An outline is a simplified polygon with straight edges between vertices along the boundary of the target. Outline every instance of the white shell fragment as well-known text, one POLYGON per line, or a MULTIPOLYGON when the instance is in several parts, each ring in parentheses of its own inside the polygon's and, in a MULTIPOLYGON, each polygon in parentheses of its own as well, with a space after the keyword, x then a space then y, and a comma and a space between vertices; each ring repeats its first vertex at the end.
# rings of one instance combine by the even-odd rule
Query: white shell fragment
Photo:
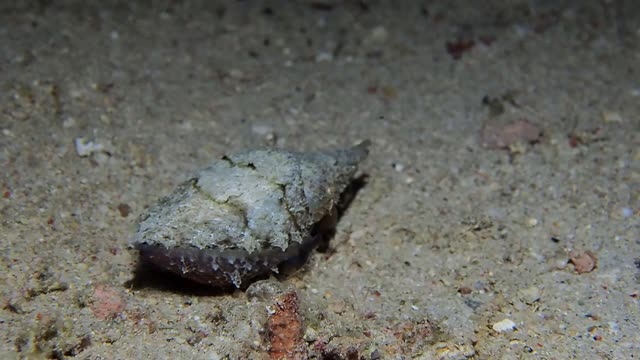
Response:
POLYGON ((493 330, 497 332, 505 332, 514 330, 516 327, 516 325, 512 320, 508 319, 504 319, 502 320, 497 322, 492 325, 493 330))
POLYGON ((139 249, 143 261, 198 282, 220 287, 240 286, 250 280, 277 270, 280 264, 303 256, 314 247, 326 226, 334 227, 339 198, 351 182, 359 164, 367 155, 370 142, 366 141, 350 149, 303 153, 272 149, 248 151, 224 156, 182 184, 171 194, 161 199, 141 217, 132 245, 139 249))

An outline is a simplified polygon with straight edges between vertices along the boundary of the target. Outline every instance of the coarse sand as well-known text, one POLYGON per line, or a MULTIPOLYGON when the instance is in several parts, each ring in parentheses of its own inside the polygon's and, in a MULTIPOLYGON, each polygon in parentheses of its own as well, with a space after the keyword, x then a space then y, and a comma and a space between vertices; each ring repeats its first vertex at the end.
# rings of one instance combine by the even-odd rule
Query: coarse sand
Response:
POLYGON ((640 355, 640 2, 629 0, 354 1, 350 0, 249 1, 63 1, 19 0, 0 3, 0 301, 0 358, 167 359, 629 359, 640 355), (298 271, 256 282, 244 291, 226 292, 203 288, 138 265, 138 257, 127 245, 145 208, 223 153, 270 146, 300 151, 349 146, 370 138, 371 153, 359 168, 367 180, 344 214, 329 245, 313 254, 298 271))

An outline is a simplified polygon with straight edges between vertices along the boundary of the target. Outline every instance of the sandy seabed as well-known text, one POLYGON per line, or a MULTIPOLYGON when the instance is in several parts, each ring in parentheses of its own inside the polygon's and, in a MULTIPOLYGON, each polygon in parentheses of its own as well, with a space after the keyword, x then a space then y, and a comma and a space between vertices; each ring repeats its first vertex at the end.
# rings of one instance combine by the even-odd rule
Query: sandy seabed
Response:
POLYGON ((640 352, 640 6, 633 1, 289 1, 164 1, 17 1, 0 4, 0 282, 0 358, 159 359, 266 359, 278 357, 324 359, 629 359, 640 352), (270 146, 302 151, 350 145, 370 138, 372 152, 360 169, 368 178, 339 223, 327 250, 312 254, 305 265, 292 275, 259 281, 245 290, 226 294, 137 268, 137 254, 127 246, 141 212, 200 168, 226 152, 270 146), (293 329, 294 352, 276 352, 274 340, 282 329, 293 329))

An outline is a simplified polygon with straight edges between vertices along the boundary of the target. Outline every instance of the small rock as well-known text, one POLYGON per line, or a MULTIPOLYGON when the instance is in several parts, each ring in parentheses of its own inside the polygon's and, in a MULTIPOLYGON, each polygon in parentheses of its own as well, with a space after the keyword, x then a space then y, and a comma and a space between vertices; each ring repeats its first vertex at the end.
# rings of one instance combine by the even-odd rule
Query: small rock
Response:
POLYGON ((505 319, 500 321, 493 324, 492 327, 494 331, 501 332, 511 331, 516 328, 516 324, 511 320, 509 319, 505 319))
POLYGON ((128 204, 124 203, 120 203, 117 207, 118 210, 121 216, 122 217, 126 217, 130 214, 131 210, 131 208, 128 204))
POLYGON ((267 279, 258 281, 249 285, 245 292, 248 299, 266 300, 274 298, 284 292, 284 290, 280 282, 275 281, 271 279, 267 279))
POLYGON ((628 218, 632 216, 633 216, 634 213, 632 209, 627 207, 624 207, 620 209, 620 212, 623 218, 628 218))
POLYGON ((277 140, 277 136, 274 130, 271 126, 267 125, 261 125, 257 124, 252 126, 252 132, 257 135, 262 137, 268 144, 272 146, 276 144, 277 140))
POLYGON ((86 157, 91 155, 96 152, 104 151, 104 147, 102 144, 91 142, 93 141, 88 141, 81 137, 75 139, 75 146, 77 154, 82 157, 86 157))
POLYGON ((370 355, 370 359, 373 360, 378 360, 382 358, 378 349, 374 349, 371 353, 370 355))
POLYGON ((539 222, 538 219, 534 218, 529 218, 528 220, 527 218, 527 223, 526 223, 528 227, 533 227, 537 226, 539 222))
POLYGON ((396 172, 403 172, 405 170, 405 166, 401 163, 395 162, 392 165, 392 166, 396 172))
POLYGON ((472 293, 472 289, 468 287, 464 286, 463 286, 459 288, 458 291, 461 295, 467 295, 472 293))
POLYGON ((589 251, 571 251, 569 254, 569 261, 574 265, 575 271, 579 274, 588 273, 594 270, 597 266, 597 258, 593 252, 589 251))
POLYGON ((495 149, 505 149, 520 142, 533 143, 539 141, 541 134, 539 127, 525 119, 521 119, 508 124, 486 123, 482 131, 481 138, 482 145, 485 147, 495 149))
POLYGON ((562 270, 566 268, 568 264, 568 259, 564 258, 558 258, 560 259, 556 259, 553 264, 554 268, 558 270, 562 270))

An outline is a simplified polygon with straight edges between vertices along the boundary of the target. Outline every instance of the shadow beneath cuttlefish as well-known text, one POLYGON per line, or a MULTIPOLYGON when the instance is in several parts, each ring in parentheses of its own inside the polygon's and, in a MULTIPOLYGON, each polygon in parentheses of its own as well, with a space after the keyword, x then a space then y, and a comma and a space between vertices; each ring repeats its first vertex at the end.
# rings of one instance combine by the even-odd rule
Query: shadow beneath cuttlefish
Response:
POLYGON ((150 289, 193 296, 221 296, 246 291, 249 286, 257 281, 267 279, 272 276, 282 281, 301 271, 305 271, 304 266, 308 258, 315 250, 328 256, 332 253, 330 243, 335 235, 337 224, 359 192, 367 183, 368 176, 365 174, 353 179, 349 186, 343 192, 333 214, 329 215, 317 223, 313 228, 310 235, 311 241, 301 246, 294 255, 279 263, 277 272, 268 271, 259 273, 249 279, 245 279, 239 287, 230 284, 224 287, 211 285, 205 282, 200 282, 180 276, 175 272, 167 270, 163 267, 148 261, 148 252, 153 250, 141 248, 137 249, 139 260, 133 274, 133 278, 126 282, 124 286, 133 290, 150 289))
POLYGON ((219 296, 231 294, 239 289, 232 287, 225 288, 215 287, 178 276, 179 275, 148 263, 140 259, 137 264, 133 274, 133 278, 125 282, 124 286, 132 290, 143 290, 147 289, 193 296, 219 296))

